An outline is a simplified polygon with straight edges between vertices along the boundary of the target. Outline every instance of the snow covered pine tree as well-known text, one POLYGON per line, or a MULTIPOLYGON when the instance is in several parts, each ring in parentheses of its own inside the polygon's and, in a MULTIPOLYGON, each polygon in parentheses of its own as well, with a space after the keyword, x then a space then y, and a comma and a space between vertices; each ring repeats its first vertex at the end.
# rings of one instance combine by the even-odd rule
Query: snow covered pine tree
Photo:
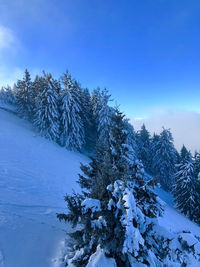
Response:
POLYGON ((195 208, 195 202, 196 196, 195 198, 196 192, 194 174, 194 167, 192 159, 190 152, 184 150, 184 158, 182 154, 182 160, 180 164, 177 164, 177 171, 175 177, 175 185, 173 189, 173 192, 175 200, 176 206, 181 212, 187 216, 192 220, 194 220, 195 212, 194 214, 195 208))
POLYGON ((150 134, 147 130, 144 124, 143 124, 140 131, 137 132, 137 137, 138 153, 138 157, 143 163, 146 171, 151 173, 152 158, 151 151, 151 141, 150 134))
POLYGON ((192 220, 200 224, 200 199, 199 201, 200 193, 200 182, 198 178, 199 170, 199 160, 198 153, 195 154, 195 160, 193 161, 191 153, 187 150, 184 145, 181 150, 180 156, 181 162, 177 166, 177 171, 175 175, 175 184, 173 190, 176 206, 183 214, 187 216, 192 220))
POLYGON ((61 133, 60 141, 61 145, 71 150, 76 150, 81 151, 85 143, 85 133, 82 114, 83 110, 82 111, 81 100, 82 92, 77 82, 73 82, 71 78, 71 74, 70 76, 67 70, 61 80, 63 86, 61 89, 61 105, 60 109, 61 115, 61 127, 60 131, 61 133))
POLYGON ((47 138, 54 141, 58 141, 59 137, 59 119, 58 98, 58 82, 52 78, 51 74, 47 74, 44 72, 42 77, 40 78, 39 82, 40 86, 40 90, 38 93, 37 100, 37 104, 35 105, 34 118, 34 124, 41 134, 42 135, 47 138))
POLYGON ((154 170, 154 174, 155 172, 158 179, 158 180, 162 187, 166 190, 171 190, 174 183, 174 178, 176 159, 177 161, 176 153, 176 149, 174 148, 172 135, 169 129, 164 129, 163 127, 163 130, 160 135, 156 142, 154 144, 154 149, 155 153, 153 156, 153 160, 152 167, 154 170))
POLYGON ((16 97, 17 111, 20 117, 31 120, 33 119, 33 95, 34 89, 33 84, 31 80, 30 74, 26 68, 25 73, 23 80, 18 80, 16 87, 16 97))

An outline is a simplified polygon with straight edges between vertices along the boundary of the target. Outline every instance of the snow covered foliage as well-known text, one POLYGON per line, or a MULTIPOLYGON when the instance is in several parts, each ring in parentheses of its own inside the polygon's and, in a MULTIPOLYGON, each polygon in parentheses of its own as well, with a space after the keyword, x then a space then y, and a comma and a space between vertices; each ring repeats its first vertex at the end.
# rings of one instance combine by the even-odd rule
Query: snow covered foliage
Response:
MULTIPOLYGON (((200 223, 200 199, 199 201, 200 193, 200 182, 198 179, 198 172, 195 168, 195 163, 197 164, 198 160, 198 156, 197 158, 197 162, 193 161, 191 154, 187 151, 186 151, 184 147, 184 150, 182 148, 181 152, 184 151, 184 154, 182 152, 182 161, 178 164, 177 165, 177 171, 175 177, 175 184, 173 190, 173 192, 177 209, 178 209, 185 215, 190 219, 198 223, 200 223)), ((198 168, 197 165, 196 168, 198 168)))
POLYGON ((127 138, 126 142, 128 147, 129 145, 129 152, 131 158, 132 156, 133 162, 138 156, 137 157, 138 153, 138 147, 136 141, 136 134, 133 126, 129 123, 129 119, 125 118, 124 121, 125 132, 126 130, 127 132, 127 138))
POLYGON ((34 112, 34 124, 41 134, 43 136, 49 139, 54 141, 58 141, 59 135, 59 119, 58 98, 58 87, 59 85, 57 81, 52 78, 51 74, 49 74, 43 73, 43 77, 40 78, 40 89, 37 96, 36 101, 34 112))
POLYGON ((191 154, 187 149, 185 146, 186 145, 183 145, 180 152, 179 163, 187 162, 192 160, 191 155, 191 154))
POLYGON ((200 226, 200 154, 196 152, 194 158, 194 170, 195 186, 196 193, 195 208, 195 215, 196 213, 195 218, 196 216, 195 220, 200 226))
POLYGON ((60 141, 61 145, 71 150, 76 150, 81 151, 85 143, 85 134, 83 122, 82 117, 82 111, 81 100, 82 92, 80 87, 77 82, 73 82, 68 72, 66 72, 63 76, 61 80, 62 84, 61 95, 60 109, 61 115, 61 129, 60 127, 61 134, 60 141))
POLYGON ((90 157, 91 159, 89 166, 81 165, 81 169, 83 173, 79 177, 79 183, 84 190, 86 189, 90 191, 89 195, 85 192, 86 195, 93 198, 98 196, 100 198, 104 196, 105 198, 106 191, 106 187, 111 183, 120 178, 125 180, 131 178, 132 173, 134 172, 135 162, 135 154, 132 147, 127 144, 127 137, 126 124, 124 120, 124 115, 116 108, 113 113, 111 117, 111 126, 109 134, 106 142, 99 140, 98 144, 97 142, 96 153, 94 156, 90 157))
POLYGON ((151 153, 151 141, 150 134, 147 130, 144 124, 143 124, 140 131, 137 134, 138 153, 138 157, 143 163, 146 171, 151 172, 151 162, 152 158, 151 153))
POLYGON ((16 105, 14 104, 16 104, 16 100, 15 91, 9 86, 5 87, 2 87, 0 90, 0 101, 6 104, 16 105))
POLYGON ((116 107, 114 110, 114 112, 111 117, 111 125, 109 135, 108 146, 109 144, 109 155, 111 156, 111 160, 112 164, 114 170, 116 170, 115 177, 116 180, 121 179, 127 175, 127 179, 130 174, 134 164, 135 160, 135 155, 133 149, 128 143, 128 131, 126 130, 127 124, 125 120, 125 115, 116 107))
POLYGON ((91 99, 90 93, 88 89, 86 87, 82 92, 82 97, 81 101, 82 105, 82 116, 85 134, 85 149, 89 152, 93 152, 96 142, 96 130, 94 118, 92 110, 91 99))
POLYGON ((171 190, 174 182, 174 177, 176 160, 177 160, 176 154, 176 150, 173 144, 173 138, 171 133, 169 129, 164 129, 163 127, 163 130, 160 135, 156 142, 154 144, 154 148, 155 154, 153 155, 153 159, 152 168, 153 168, 157 178, 162 187, 167 190, 171 190))
POLYGON ((23 80, 18 80, 18 81, 16 85, 16 96, 17 110, 20 117, 31 120, 33 119, 33 112, 34 102, 33 104, 34 98, 34 89, 33 84, 31 80, 30 74, 26 68, 25 73, 23 80))
POLYGON ((184 161, 177 166, 178 170, 175 176, 175 180, 176 182, 173 190, 176 204, 176 206, 182 213, 186 215, 192 220, 194 216, 195 204, 195 193, 196 195, 195 186, 195 182, 193 174, 194 172, 194 168, 191 156, 189 161, 189 159, 185 161, 184 161))
POLYGON ((194 174, 196 178, 200 181, 199 177, 200 179, 200 153, 195 152, 194 159, 194 174))
POLYGON ((91 255, 95 254, 99 247, 104 251, 106 256, 115 259, 117 266, 124 266, 124 264, 130 264, 134 258, 139 262, 144 263, 149 263, 148 258, 149 258, 148 249, 155 242, 151 231, 154 224, 154 218, 160 215, 162 211, 162 206, 157 200, 156 195, 144 185, 140 187, 134 182, 125 182, 121 180, 117 180, 112 184, 107 187, 107 198, 99 200, 89 198, 84 200, 79 196, 66 197, 69 210, 68 215, 60 214, 58 218, 74 223, 75 228, 74 232, 70 234, 74 241, 74 245, 71 249, 71 258, 66 261, 67 264, 73 264, 76 266, 87 266, 91 259, 91 255))
POLYGON ((145 177, 144 173, 145 175, 144 167, 142 161, 141 161, 137 159, 135 161, 134 168, 134 172, 135 178, 138 184, 140 185, 144 185, 145 181, 145 177))
POLYGON ((105 262, 109 262, 115 266, 161 266, 193 266, 192 263, 200 261, 200 238, 188 232, 183 231, 176 233, 169 232, 159 224, 157 218, 162 215, 163 209, 162 204, 148 183, 143 183, 143 186, 138 185, 137 180, 133 178, 133 181, 126 181, 118 180, 107 186, 106 193, 107 196, 101 199, 97 199, 85 198, 79 195, 69 196, 66 197, 69 211, 68 214, 62 214, 58 215, 59 219, 63 219, 73 223, 74 231, 69 234, 71 238, 68 249, 68 254, 65 259, 66 266, 98 266, 100 260, 97 256, 100 252, 105 262))
POLYGON ((111 118, 113 111, 113 110, 109 105, 108 107, 108 103, 110 100, 111 95, 110 95, 106 89, 105 89, 101 92, 100 103, 100 108, 98 112, 96 121, 97 125, 97 130, 98 140, 104 140, 104 142, 107 140, 109 133, 111 125, 111 118))
POLYGON ((96 252, 94 254, 93 253, 89 259, 88 263, 86 267, 115 267, 117 266, 115 260, 112 258, 110 258, 106 257, 105 252, 100 246, 98 246, 96 252))
POLYGON ((91 96, 91 104, 92 110, 94 117, 94 119, 97 123, 98 119, 98 115, 101 108, 101 91, 99 87, 98 88, 93 90, 91 96))
POLYGON ((94 89, 91 95, 91 106, 93 115, 94 125, 95 129, 96 127, 96 142, 106 142, 108 137, 110 127, 111 123, 111 117, 113 112, 113 108, 112 108, 108 105, 110 100, 111 95, 109 94, 107 89, 105 89, 101 91, 100 88, 94 89))

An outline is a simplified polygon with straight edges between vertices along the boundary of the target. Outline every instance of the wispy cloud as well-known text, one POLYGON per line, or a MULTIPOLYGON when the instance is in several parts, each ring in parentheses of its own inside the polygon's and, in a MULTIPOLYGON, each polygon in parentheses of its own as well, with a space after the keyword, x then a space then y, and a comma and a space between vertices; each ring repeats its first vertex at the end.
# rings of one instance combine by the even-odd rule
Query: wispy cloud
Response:
POLYGON ((18 79, 22 77, 23 71, 22 69, 16 66, 15 61, 16 57, 20 51, 21 48, 20 43, 17 37, 11 28, 5 26, 0 24, 0 87, 10 85, 12 86, 14 82, 18 79))
POLYGON ((3 26, 4 25, 0 25, 0 51, 4 49, 11 49, 13 48, 15 43, 16 43, 16 36, 15 38, 14 34, 11 29, 8 28, 3 26))
POLYGON ((175 146, 180 149, 184 143, 193 153, 196 150, 200 151, 200 140, 199 136, 200 130, 200 113, 190 111, 170 110, 164 110, 161 112, 155 113, 151 116, 147 118, 140 118, 139 120, 136 118, 132 119, 131 121, 134 126, 136 130, 139 130, 143 122, 151 133, 153 132, 160 133, 163 125, 166 128, 170 128, 172 132, 174 139, 175 146))

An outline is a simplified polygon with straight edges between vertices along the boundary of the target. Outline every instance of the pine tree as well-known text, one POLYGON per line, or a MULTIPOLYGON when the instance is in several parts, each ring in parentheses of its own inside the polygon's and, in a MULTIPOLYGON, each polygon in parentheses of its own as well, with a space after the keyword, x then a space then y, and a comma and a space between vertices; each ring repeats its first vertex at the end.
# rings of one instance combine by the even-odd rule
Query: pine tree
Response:
MULTIPOLYGON (((100 88, 96 88, 98 89, 94 89, 92 92, 91 97, 91 105, 94 118, 94 119, 96 123, 97 124, 98 119, 98 115, 101 108, 101 92, 100 88)), ((97 126, 96 124, 96 128, 97 126)))
POLYGON ((113 111, 113 110, 108 104, 110 100, 111 95, 109 94, 107 89, 105 89, 101 92, 100 103, 100 108, 97 114, 96 123, 97 121, 97 136, 99 140, 106 140, 109 133, 109 129, 111 125, 111 118, 113 111))
POLYGON ((111 117, 111 125, 109 133, 109 137, 108 141, 110 152, 112 162, 113 168, 117 170, 115 175, 115 179, 122 179, 123 174, 128 176, 131 171, 133 168, 134 162, 134 158, 132 155, 132 149, 131 151, 128 142, 127 144, 128 134, 126 127, 127 125, 125 119, 125 115, 121 112, 119 111, 118 107, 116 107, 112 116, 111 117))
POLYGON ((143 124, 140 131, 137 134, 138 153, 138 158, 143 162, 145 169, 147 172, 151 172, 151 152, 151 141, 150 134, 147 130, 144 124, 143 124))
POLYGON ((110 123, 110 117, 113 110, 108 104, 110 100, 111 95, 109 94, 107 89, 105 89, 101 91, 100 88, 96 88, 98 89, 93 90, 91 96, 91 102, 90 100, 92 110, 93 118, 93 136, 96 138, 95 143, 97 143, 99 138, 100 139, 105 140, 107 139, 106 135, 108 135, 108 130, 110 123))
POLYGON ((149 185, 145 182, 143 164, 139 161, 133 162, 129 160, 128 146, 126 145, 127 133, 125 129, 124 116, 117 108, 112 116, 112 121, 107 148, 99 145, 96 155, 92 158, 89 166, 81 165, 81 169, 84 174, 79 176, 79 183, 83 190, 83 195, 78 195, 66 196, 67 206, 68 204, 69 214, 59 214, 57 218, 72 222, 74 226, 82 225, 81 229, 75 227, 74 231, 71 235, 73 246, 70 250, 72 257, 69 259, 68 264, 74 264, 77 266, 86 266, 92 254, 97 250, 99 245, 105 250, 108 255, 114 258, 118 266, 124 266, 124 264, 129 264, 136 259, 140 262, 148 263, 149 256, 147 247, 153 246, 155 233, 153 231, 153 219, 162 214, 162 207, 157 201, 156 195, 150 190, 149 185))
POLYGON ((82 114, 84 128, 85 134, 85 150, 89 152, 94 152, 94 148, 96 143, 96 132, 95 123, 92 110, 91 101, 91 97, 88 89, 86 87, 82 92, 82 114))
POLYGON ((191 154, 187 149, 185 146, 186 145, 183 145, 180 152, 180 160, 179 158, 180 162, 185 162, 186 160, 186 162, 191 160, 191 154))
POLYGON ((49 74, 43 73, 43 77, 40 78, 38 82, 39 82, 40 87, 38 93, 37 99, 36 100, 37 104, 35 106, 34 115, 35 113, 34 120, 34 124, 41 134, 47 138, 54 141, 58 141, 59 137, 59 119, 58 98, 58 91, 57 87, 58 85, 57 81, 52 78, 51 74, 49 74))
POLYGON ((154 151, 152 167, 153 168, 158 180, 163 188, 170 191, 174 182, 174 178, 176 159, 176 151, 173 144, 173 138, 171 133, 169 129, 164 129, 163 127, 163 131, 162 131, 158 140, 155 144, 154 149, 154 151))
POLYGON ((196 178, 200 180, 200 153, 196 152, 195 151, 194 160, 194 174, 196 178))
POLYGON ((33 91, 34 89, 33 84, 31 80, 30 74, 26 68, 25 73, 23 80, 18 80, 16 87, 17 90, 16 97, 17 110, 20 117, 31 120, 33 119, 33 91))
POLYGON ((194 212, 195 222, 197 222, 200 226, 200 154, 196 152, 195 153, 194 160, 193 165, 194 163, 194 172, 195 188, 196 193, 195 196, 195 208, 194 212))
POLYGON ((76 150, 81 151, 85 143, 85 135, 82 115, 81 96, 80 92, 80 88, 77 83, 73 82, 68 72, 66 72, 63 76, 61 80, 63 87, 61 91, 61 99, 60 101, 61 105, 60 109, 61 115, 61 136, 60 141, 61 145, 71 150, 76 150))
POLYGON ((127 144, 128 134, 126 130, 126 124, 124 118, 124 114, 120 112, 118 108, 115 108, 111 118, 110 134, 107 137, 107 141, 100 139, 97 144, 95 156, 90 157, 91 159, 90 167, 82 165, 81 170, 89 177, 80 176, 79 182, 82 188, 90 189, 93 197, 97 195, 98 191, 104 195, 106 188, 109 184, 114 182, 113 177, 116 180, 120 178, 126 179, 131 176, 131 172, 133 172, 135 162, 134 161, 135 159, 132 155, 132 148, 127 144), (105 168, 105 161, 107 165, 105 168))
POLYGON ((151 171, 150 173, 155 176, 156 176, 156 171, 154 167, 155 167, 153 162, 153 158, 157 151, 157 145, 159 141, 160 136, 158 134, 154 133, 151 141, 151 158, 152 156, 151 164, 151 171))
POLYGON ((129 123, 129 119, 125 118, 127 119, 124 119, 124 122, 125 130, 127 133, 127 140, 126 142, 128 147, 129 145, 129 150, 130 158, 131 156, 133 161, 134 161, 138 158, 137 154, 138 156, 138 148, 136 140, 136 134, 133 126, 129 123))
POLYGON ((191 155, 187 154, 186 158, 183 158, 182 162, 177 166, 177 172, 175 176, 175 180, 176 182, 174 187, 173 190, 176 206, 181 212, 187 216, 192 220, 195 220, 194 213, 196 206, 195 208, 196 191, 195 184, 194 171, 194 167, 191 155))

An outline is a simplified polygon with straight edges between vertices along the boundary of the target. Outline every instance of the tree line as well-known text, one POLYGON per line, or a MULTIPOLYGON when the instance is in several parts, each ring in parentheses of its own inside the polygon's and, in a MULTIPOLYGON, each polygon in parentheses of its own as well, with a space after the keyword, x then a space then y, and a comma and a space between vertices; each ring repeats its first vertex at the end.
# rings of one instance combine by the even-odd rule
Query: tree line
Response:
MULTIPOLYGON (((82 193, 65 196, 69 211, 68 214, 58 214, 59 219, 70 221, 74 226, 82 225, 83 229, 74 231, 71 235, 73 246, 69 252, 72 257, 68 260, 80 266, 86 266, 91 255, 100 247, 105 249, 106 253, 114 258, 118 266, 135 261, 151 265, 152 256, 155 263, 164 262, 172 252, 168 246, 170 241, 157 233, 157 225, 155 219, 162 214, 163 209, 152 187, 159 183, 162 188, 173 193, 176 206, 180 211, 194 221, 200 224, 200 154, 196 152, 193 157, 184 145, 179 153, 174 146, 171 130, 163 128, 160 134, 150 135, 144 124, 137 133, 125 115, 118 108, 110 105, 111 96, 107 90, 98 88, 90 92, 87 88, 83 88, 67 71, 58 80, 53 78, 51 74, 43 72, 42 76, 37 76, 32 82, 29 71, 25 69, 25 74, 22 80, 18 80, 13 88, 7 87, 1 88, 0 97, 4 102, 14 105, 20 117, 29 121, 34 125, 41 135, 68 149, 87 153, 91 155, 89 165, 81 165, 81 173, 78 181, 82 189, 82 193), (161 242, 166 242, 167 249, 161 249, 161 242), (147 248, 151 248, 152 255, 147 253, 147 248), (149 180, 149 176, 154 178, 149 180)), ((176 260, 180 262, 180 255, 184 251, 175 251, 176 260)))

